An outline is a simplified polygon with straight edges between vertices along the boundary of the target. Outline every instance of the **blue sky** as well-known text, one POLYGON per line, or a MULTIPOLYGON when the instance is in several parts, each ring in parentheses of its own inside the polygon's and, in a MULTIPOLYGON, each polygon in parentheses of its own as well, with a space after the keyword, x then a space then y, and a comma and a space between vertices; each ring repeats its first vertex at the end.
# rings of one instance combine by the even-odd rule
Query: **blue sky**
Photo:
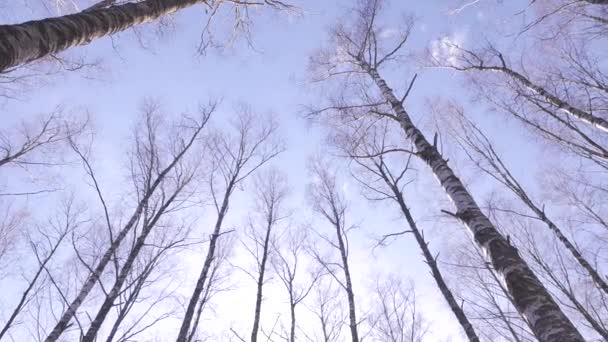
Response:
MULTIPOLYGON (((224 52, 210 51, 206 56, 197 56, 196 49, 206 14, 200 6, 185 10, 174 17, 175 28, 160 38, 152 38, 147 49, 142 49, 131 32, 114 37, 115 51, 109 38, 105 38, 69 52, 71 56, 83 56, 88 60, 101 59, 100 69, 86 73, 70 73, 54 78, 51 84, 41 86, 25 94, 21 100, 6 102, 2 108, 3 116, 13 119, 26 118, 38 113, 42 114, 59 105, 76 112, 87 110, 99 132, 96 145, 99 152, 96 161, 103 171, 103 181, 114 196, 122 190, 110 184, 118 184, 125 175, 118 166, 124 165, 126 156, 121 154, 143 96, 160 100, 168 112, 179 113, 186 110, 195 110, 198 102, 205 102, 210 98, 223 98, 223 104, 215 119, 219 125, 230 115, 234 104, 242 102, 250 104, 254 111, 276 113, 281 123, 281 131, 288 143, 288 150, 275 163, 288 174, 293 193, 291 203, 304 209, 304 221, 310 220, 304 193, 305 186, 310 179, 306 171, 306 163, 309 157, 323 148, 323 133, 318 127, 312 126, 301 117, 303 105, 319 102, 319 95, 307 82, 306 68, 310 54, 327 39, 326 29, 354 2, 342 1, 302 0, 295 4, 303 9, 302 15, 287 18, 265 12, 256 18, 253 32, 255 51, 238 44, 235 48, 224 52)), ((372 235, 398 227, 401 223, 396 211, 386 206, 369 206, 359 197, 357 185, 345 179, 345 188, 354 208, 352 221, 359 222, 362 228, 354 236, 355 250, 352 261, 356 270, 355 275, 361 295, 372 271, 382 268, 413 279, 425 304, 424 311, 434 328, 433 340, 444 341, 451 336, 453 341, 461 341, 459 330, 434 287, 416 245, 408 239, 401 239, 392 246, 371 256, 372 235)), ((467 8, 457 15, 448 15, 449 9, 458 7, 459 1, 409 1, 391 1, 388 21, 398 25, 399 12, 414 14, 417 19, 410 45, 413 52, 422 52, 434 40, 447 36, 460 40, 464 45, 482 38, 485 29, 497 23, 509 24, 520 19, 512 14, 527 2, 517 1, 496 8, 493 1, 487 1, 467 8)), ((507 139, 512 133, 521 136, 518 128, 495 119, 484 107, 470 103, 470 94, 463 90, 463 79, 449 71, 422 69, 412 62, 387 77, 393 88, 402 91, 414 72, 419 72, 419 77, 408 105, 416 119, 428 128, 427 99, 439 95, 455 98, 496 138, 496 142, 518 173, 523 174, 522 165, 535 156, 535 148, 529 148, 522 152, 523 141, 507 139)), ((431 233, 432 247, 437 249, 449 242, 451 234, 445 234, 447 229, 462 233, 463 227, 434 220, 438 208, 450 207, 432 178, 424 176, 416 187, 416 200, 412 205, 419 222, 431 233)), ((250 297, 236 291, 224 299, 231 305, 218 310, 218 316, 229 315, 236 305, 250 297)), ((238 200, 231 214, 231 224, 242 222, 248 208, 244 200, 238 200)), ((488 188, 473 175, 462 176, 482 194, 488 188)), ((192 255, 191 270, 199 270, 199 259, 192 255)), ((238 326, 249 327, 249 321, 240 322, 232 316, 238 326)), ((11 120, 0 122, 0 127, 8 127, 11 120)), ((243 310, 243 317, 249 316, 249 311, 243 310)), ((248 308, 252 303, 241 303, 248 308)))

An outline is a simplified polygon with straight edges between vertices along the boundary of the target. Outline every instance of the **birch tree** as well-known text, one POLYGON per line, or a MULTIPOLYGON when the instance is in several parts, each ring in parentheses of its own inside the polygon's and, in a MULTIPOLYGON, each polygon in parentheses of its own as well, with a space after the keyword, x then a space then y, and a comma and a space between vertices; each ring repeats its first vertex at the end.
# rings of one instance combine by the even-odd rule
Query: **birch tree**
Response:
POLYGON ((0 229, 0 270, 4 269, 5 258, 19 243, 21 234, 19 232, 24 229, 25 218, 29 215, 29 211, 23 208, 20 199, 26 199, 56 192, 59 186, 52 180, 53 171, 66 163, 67 148, 69 139, 78 139, 87 128, 87 121, 64 115, 59 108, 51 113, 27 120, 19 121, 0 131, 0 173, 3 179, 12 181, 6 184, 0 184, 0 208, 1 212, 0 229), (22 175, 38 175, 30 178, 27 182, 21 182, 17 179, 22 175))
POLYGON ((0 331, 0 341, 4 337, 14 324, 16 319, 22 312, 25 306, 33 299, 40 286, 49 286, 43 283, 50 263, 67 239, 83 222, 83 207, 77 203, 72 196, 62 201, 62 206, 61 210, 57 216, 48 220, 48 222, 37 224, 36 231, 42 238, 40 241, 30 236, 28 242, 37 260, 38 265, 35 269, 33 276, 29 277, 27 284, 20 297, 15 307, 0 331))
POLYGON ((255 199, 255 209, 259 216, 258 223, 251 222, 246 233, 247 237, 243 245, 255 262, 255 269, 254 273, 249 273, 256 283, 256 297, 254 310, 253 323, 251 334, 251 342, 257 342, 260 328, 260 322, 262 309, 263 293, 263 287, 268 278, 268 272, 272 268, 268 268, 270 261, 274 256, 274 249, 271 247, 276 244, 276 240, 278 225, 281 220, 285 219, 286 211, 284 202, 287 194, 286 181, 285 176, 275 169, 273 169, 259 175, 256 180, 255 199))
POLYGON ((582 1, 560 0, 547 0, 543 1, 533 1, 522 13, 534 12, 530 20, 526 22, 519 34, 523 34, 529 31, 540 32, 543 38, 552 38, 559 34, 564 35, 570 35, 583 36, 589 38, 600 38, 608 33, 608 12, 605 1, 586 0, 582 1))
POLYGON ((303 271, 302 268, 306 265, 304 260, 306 248, 309 243, 308 227, 289 227, 286 235, 273 246, 275 253, 275 258, 271 260, 273 265, 274 271, 287 291, 289 302, 289 316, 290 320, 288 337, 284 339, 290 342, 296 342, 296 329, 298 325, 296 317, 296 307, 307 298, 321 277, 321 273, 316 270, 312 271, 308 279, 304 281, 301 280, 303 271))
POLYGON ((521 182, 516 179, 496 150, 488 138, 471 120, 466 117, 460 108, 453 106, 452 111, 457 117, 455 121, 459 123, 456 134, 459 143, 468 156, 479 168, 513 192, 521 201, 525 205, 532 211, 535 217, 547 226, 576 261, 588 274, 598 288, 608 295, 608 285, 603 277, 600 273, 587 259, 570 239, 566 236, 561 228, 545 213, 544 206, 535 202, 524 188, 521 182))
POLYGON ((571 316, 578 318, 577 322, 591 331, 590 335, 595 333, 604 339, 608 338, 608 326, 604 323, 608 314, 606 303, 606 296, 594 295, 595 287, 589 288, 584 281, 580 281, 577 270, 572 267, 570 259, 565 254, 558 239, 554 238, 549 241, 540 242, 543 237, 536 233, 537 227, 530 225, 522 225, 524 233, 521 238, 521 244, 527 254, 546 280, 546 284, 550 284, 556 288, 555 294, 560 296, 563 304, 571 312, 571 316))
MULTIPOLYGON (((212 15, 218 12, 220 5, 231 4, 236 15, 242 18, 236 21, 244 24, 248 18, 240 15, 248 16, 248 6, 267 6, 277 9, 286 9, 291 7, 287 4, 276 0, 263 0, 251 2, 246 2, 227 0, 214 1, 200 0, 144 0, 119 3, 112 1, 102 1, 80 12, 53 18, 48 18, 12 25, 0 25, 0 72, 6 72, 17 66, 51 55, 59 53, 75 46, 88 44, 94 40, 117 33, 138 25, 150 22, 192 6, 199 4, 206 6, 208 11, 212 15)), ((236 29, 241 28, 236 24, 236 29)))
POLYGON ((376 340, 391 342, 423 342, 428 331, 428 327, 418 308, 415 290, 412 284, 406 284, 394 275, 388 275, 385 280, 377 279, 373 292, 374 297, 378 306, 374 311, 372 321, 373 331, 373 335, 376 340))
POLYGON ((197 329, 204 314, 211 306, 213 297, 221 292, 228 291, 232 288, 229 283, 231 272, 223 266, 228 262, 232 252, 234 243, 234 239, 230 236, 226 236, 225 238, 217 241, 216 254, 209 272, 208 281, 207 281, 198 304, 192 326, 191 332, 188 338, 188 342, 201 340, 206 341, 206 335, 197 329))
POLYGON ((466 304, 463 308, 474 324, 477 332, 483 340, 495 340, 500 338, 506 341, 520 342, 529 341, 537 341, 528 322, 517 311, 513 305, 513 301, 507 290, 486 261, 481 253, 465 241, 461 241, 452 252, 453 257, 448 257, 451 261, 442 261, 443 266, 448 270, 447 275, 452 277, 455 286, 454 291, 466 304))
POLYGON ((177 342, 183 342, 187 340, 193 330, 199 328, 192 325, 196 309, 206 284, 213 261, 216 257, 215 252, 219 237, 228 232, 222 230, 222 226, 228 212, 230 199, 235 189, 242 184, 245 179, 285 149, 277 137, 277 122, 271 117, 261 121, 249 109, 243 109, 232 123, 236 135, 219 133, 212 137, 209 144, 211 170, 208 179, 208 183, 217 217, 214 227, 210 236, 209 245, 203 265, 188 303, 177 338, 177 342))
POLYGON ((380 239, 379 244, 383 245, 397 236, 411 234, 413 235, 422 253, 425 262, 428 266, 437 286, 466 335, 469 341, 480 341, 469 319, 447 284, 437 264, 437 255, 433 255, 429 247, 429 243, 425 238, 423 230, 419 228, 405 200, 406 186, 412 182, 410 164, 413 154, 407 149, 391 146, 388 122, 382 122, 375 125, 364 120, 358 120, 355 128, 343 132, 344 138, 337 138, 342 141, 341 147, 351 160, 355 170, 355 178, 362 186, 366 194, 366 198, 371 201, 391 200, 395 202, 407 223, 407 229, 385 235, 380 239), (396 159, 390 157, 389 153, 406 153, 406 157, 396 159), (400 159, 404 162, 399 163, 400 159))
POLYGON ((605 136, 608 126, 604 109, 606 101, 604 86, 605 77, 594 65, 592 57, 585 55, 584 49, 571 42, 565 41, 556 52, 564 62, 563 71, 557 66, 551 70, 544 72, 535 71, 541 78, 536 81, 522 71, 515 70, 514 66, 509 65, 505 56, 491 45, 479 51, 472 51, 447 40, 437 43, 446 46, 453 53, 448 63, 440 53, 432 57, 434 65, 441 66, 471 74, 474 79, 484 79, 477 83, 480 93, 490 102, 511 115, 549 140, 555 141, 580 156, 589 159, 604 168, 608 154, 607 144, 605 136), (497 88, 505 91, 505 95, 495 92, 497 88))
MULTIPOLYGON (((215 109, 215 104, 207 108, 201 108, 200 118, 185 117, 183 122, 177 125, 187 134, 175 138, 178 149, 165 152, 159 145, 162 138, 159 134, 159 108, 154 106, 144 108, 142 123, 142 131, 136 131, 134 148, 131 169, 137 200, 132 214, 115 235, 110 212, 93 168, 88 158, 87 151, 83 151, 76 143, 72 142, 73 149, 81 158, 85 171, 89 177, 96 195, 100 202, 109 234, 110 242, 94 266, 89 268, 90 272, 78 292, 47 337, 46 342, 57 341, 64 332, 84 301, 99 281, 101 276, 108 265, 114 259, 118 249, 129 233, 135 229, 148 212, 149 206, 159 198, 164 198, 164 188, 167 184, 167 178, 171 178, 176 170, 180 170, 182 160, 189 150, 193 147, 206 124, 211 114, 215 109)), ((118 296, 118 288, 111 295, 118 296)))
MULTIPOLYGON (((139 256, 149 244, 149 237, 158 226, 171 230, 176 234, 173 241, 159 241, 156 245, 161 247, 157 257, 162 256, 163 251, 183 242, 184 238, 179 238, 181 228, 170 224, 166 221, 176 219, 168 215, 178 212, 191 198, 192 194, 188 187, 192 187, 193 180, 197 173, 197 166, 201 161, 191 161, 178 163, 174 171, 170 173, 166 181, 161 184, 161 196, 153 196, 143 210, 142 214, 140 231, 136 232, 136 236, 113 284, 110 288, 102 304, 91 323, 82 341, 91 342, 95 340, 102 324, 113 306, 115 301, 120 295, 124 286, 128 279, 139 256)), ((165 143, 170 146, 169 153, 174 156, 187 149, 186 145, 187 141, 180 136, 176 136, 165 143)), ((141 154, 135 155, 134 165, 149 165, 151 160, 163 158, 161 154, 157 152, 158 148, 153 145, 151 155, 141 154)), ((188 119, 179 125, 180 129, 191 127, 203 127, 209 116, 205 113, 201 123, 194 119, 188 119)), ((161 137, 155 137, 153 129, 149 128, 144 136, 160 144, 161 137)), ((149 270, 144 270, 145 277, 139 277, 138 281, 145 281, 148 273, 157 262, 153 259, 148 266, 149 270)), ((156 128, 158 118, 146 117, 147 124, 156 128)), ((138 176, 146 171, 146 167, 134 170, 133 176, 137 182, 138 176)), ((140 151, 145 151, 146 145, 142 144, 136 148, 140 151)), ((149 182, 146 178, 145 182, 149 182)))
POLYGON ((346 221, 348 206, 343 194, 339 190, 336 176, 325 162, 316 159, 311 166, 311 171, 316 181, 310 185, 309 191, 314 210, 329 223, 334 231, 334 237, 328 237, 319 233, 321 238, 338 254, 338 262, 328 259, 312 248, 313 257, 319 264, 340 286, 346 295, 348 306, 349 328, 352 342, 360 342, 358 327, 357 312, 349 262, 349 246, 348 233, 356 226, 348 225, 346 221))
POLYGON ((329 276, 324 278, 320 278, 313 291, 313 303, 305 306, 313 313, 320 327, 317 331, 320 331, 321 335, 319 337, 316 333, 312 336, 302 331, 302 334, 308 342, 336 342, 341 340, 343 321, 347 315, 343 311, 340 299, 339 290, 334 287, 335 280, 329 276))
POLYGON ((312 60, 320 80, 340 75, 354 79, 358 76, 366 76, 376 87, 379 94, 375 97, 368 97, 363 104, 340 104, 317 110, 316 113, 331 112, 340 115, 340 109, 349 108, 359 108, 362 115, 370 115, 390 119, 400 126, 409 142, 413 144, 417 156, 432 170, 456 208, 456 212, 452 216, 462 222, 472 235, 474 243, 483 250, 494 271, 502 278, 520 313, 530 321, 536 335, 541 342, 559 340, 583 341, 582 336, 562 311, 545 287, 518 253, 516 248, 498 231, 494 225, 481 210, 472 196, 433 144, 428 141, 414 123, 405 107, 405 101, 410 92, 406 91, 402 98, 398 98, 396 94, 388 85, 380 73, 381 67, 401 57, 402 49, 405 45, 412 26, 411 22, 402 33, 393 47, 386 47, 379 34, 379 14, 381 2, 376 0, 362 2, 353 12, 354 21, 351 26, 339 25, 332 32, 332 49, 319 52, 312 60))

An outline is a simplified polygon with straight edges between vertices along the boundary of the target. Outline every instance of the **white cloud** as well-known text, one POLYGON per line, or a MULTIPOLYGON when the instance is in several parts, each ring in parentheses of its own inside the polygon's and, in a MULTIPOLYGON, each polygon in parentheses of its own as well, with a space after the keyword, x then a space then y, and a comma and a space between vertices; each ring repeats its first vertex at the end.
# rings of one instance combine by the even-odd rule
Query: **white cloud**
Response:
POLYGON ((466 31, 457 31, 449 35, 441 38, 432 42, 430 48, 432 57, 441 63, 453 65, 458 65, 461 52, 458 47, 463 47, 467 40, 467 35, 466 31))

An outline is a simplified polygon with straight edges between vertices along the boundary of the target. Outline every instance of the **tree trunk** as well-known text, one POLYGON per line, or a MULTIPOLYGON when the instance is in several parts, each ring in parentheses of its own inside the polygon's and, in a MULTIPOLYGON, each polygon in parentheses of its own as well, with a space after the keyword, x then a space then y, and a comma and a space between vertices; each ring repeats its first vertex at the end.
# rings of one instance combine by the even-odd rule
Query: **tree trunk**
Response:
POLYGON ((257 282, 257 289, 255 309, 254 319, 252 331, 251 336, 251 342, 257 342, 257 337, 259 329, 259 324, 261 313, 261 308, 263 293, 263 284, 264 280, 265 270, 267 259, 272 226, 273 222, 273 212, 271 207, 268 214, 267 227, 264 242, 262 259, 260 265, 260 269, 259 276, 257 282))
POLYGON ((170 171, 173 169, 193 144, 198 135, 202 130, 205 125, 198 127, 182 150, 176 155, 168 166, 160 172, 152 184, 146 190, 143 197, 138 204, 133 214, 106 251, 96 267, 88 277, 75 299, 70 304, 44 342, 55 342, 65 330, 78 309, 93 288, 95 284, 100 278, 105 268, 124 239, 138 221, 144 209, 151 197, 170 171))
POLYGON ((235 184, 235 179, 232 179, 227 188, 218 216, 215 227, 210 239, 208 252, 201 272, 198 279, 194 290, 189 302, 176 342, 186 342, 189 337, 190 326, 193 318, 198 301, 204 288, 208 273, 215 256, 215 251, 218 238, 219 238, 222 224, 228 209, 229 199, 230 195, 235 184))
POLYGON ((539 255, 531 253, 533 259, 543 270, 552 281, 555 287, 565 295, 572 304, 572 307, 578 311, 595 331, 607 341, 608 341, 608 331, 603 322, 597 320, 589 311, 578 299, 572 288, 568 279, 560 279, 551 268, 547 264, 543 262, 539 255))
POLYGON ((296 321, 295 308, 295 304, 293 304, 293 298, 290 305, 290 320, 291 318, 290 327, 290 342, 295 342, 295 331, 296 321))
POLYGON ((114 302, 119 295, 123 285, 132 269, 133 264, 145 244, 145 240, 163 214, 174 200, 178 194, 178 192, 176 192, 168 199, 154 216, 152 220, 147 223, 128 256, 118 275, 112 288, 106 297, 93 321, 91 323, 86 333, 81 342, 94 342, 96 338, 97 334, 107 315, 114 305, 114 302))
POLYGON ((206 3, 206 0, 145 0, 137 3, 127 3, 106 8, 100 8, 73 14, 12 25, 0 25, 0 73, 18 65, 30 62, 49 55, 58 53, 76 45, 85 45, 96 39, 119 32, 123 31, 133 26, 153 21, 161 17, 198 3, 206 3))
POLYGON ((537 217, 545 223, 549 229, 551 229, 558 239, 575 259, 579 264, 582 267, 587 271, 596 286, 608 295, 608 284, 597 271, 585 258, 574 245, 550 219, 546 215, 543 210, 537 207, 529 200, 526 202, 532 210, 536 213, 537 217))
POLYGON ((418 156, 429 166, 456 207, 456 214, 469 230, 475 243, 483 250, 496 272, 500 275, 512 297, 518 311, 530 322, 535 334, 540 342, 554 342, 558 341, 581 342, 585 340, 555 302, 547 290, 521 257, 516 249, 498 231, 490 221, 482 212, 468 191, 434 146, 430 144, 414 124, 401 103, 376 70, 363 60, 359 60, 360 65, 367 72, 378 87, 385 99, 391 106, 406 136, 415 146, 418 156))
MULTIPOLYGON (((336 220, 337 224, 335 225, 340 252, 341 256, 345 279, 345 289, 347 293, 348 302, 349 306, 349 326, 353 342, 360 342, 358 334, 354 295, 351 278, 346 249, 341 229, 342 229, 340 222, 336 220)), ((336 218, 338 217, 336 214, 336 218)))
MULTIPOLYGON (((116 250, 134 225, 135 225, 143 209, 143 201, 142 201, 130 219, 117 236, 110 246, 106 251, 97 266, 89 276, 76 297, 70 304, 67 309, 63 314, 52 331, 45 340, 45 342, 56 342, 66 328, 80 306, 84 301, 94 286, 101 276, 107 264, 108 264, 116 250)), ((148 194, 145 198, 146 202, 149 198, 148 194)))
POLYGON ((535 93, 545 98, 550 103, 570 115, 605 132, 608 132, 608 121, 602 118, 571 105, 567 102, 552 94, 542 87, 535 84, 521 74, 513 70, 506 67, 481 67, 480 70, 491 70, 501 72, 507 75, 520 83, 525 87, 531 90, 535 93))
POLYGON ((441 292, 464 331, 470 342, 479 342, 480 340, 475 331, 474 327, 469 321, 464 311, 454 297, 452 292, 446 283, 437 265, 435 257, 431 253, 428 247, 428 245, 418 228, 411 214, 409 209, 405 203, 403 196, 399 189, 394 186, 389 184, 396 197, 398 203, 418 244, 422 251, 427 264, 431 269, 431 273, 437 284, 441 292))
POLYGON ((48 255, 40 265, 33 279, 29 282, 28 286, 22 295, 19 302, 1 331, 0 332, 0 341, 2 338, 10 328, 16 318, 23 308, 26 303, 27 298, 30 292, 34 287, 39 277, 45 269, 47 264, 51 259, 54 255, 61 243, 65 237, 64 233, 53 246, 48 255))

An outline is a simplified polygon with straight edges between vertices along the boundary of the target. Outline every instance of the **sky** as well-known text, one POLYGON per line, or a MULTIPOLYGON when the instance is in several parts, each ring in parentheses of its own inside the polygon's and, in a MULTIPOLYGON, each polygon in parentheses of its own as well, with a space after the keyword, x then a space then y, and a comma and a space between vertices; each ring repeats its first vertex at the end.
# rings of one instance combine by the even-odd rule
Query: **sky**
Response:
MULTIPOLYGON (((281 124, 280 130, 287 143, 287 150, 273 163, 287 174, 291 188, 290 205, 300 209, 302 220, 320 226, 324 224, 312 218, 305 193, 306 185, 310 180, 306 165, 311 156, 324 150, 324 131, 302 117, 306 105, 319 103, 320 95, 307 80, 307 65, 310 54, 326 42, 328 28, 352 6, 352 1, 301 0, 294 3, 302 9, 301 15, 287 17, 266 12, 254 18, 253 49, 240 43, 225 51, 210 51, 204 56, 198 55, 196 50, 206 15, 201 5, 186 9, 173 17, 174 26, 159 38, 150 33, 156 26, 149 27, 145 34, 150 38, 144 50, 132 33, 120 34, 110 39, 104 38, 70 51, 68 56, 81 56, 88 61, 100 61, 99 67, 93 70, 67 73, 54 77, 45 84, 37 84, 19 98, 2 103, 0 127, 5 129, 18 120, 45 113, 59 106, 75 114, 88 112, 97 131, 95 163, 101 170, 101 178, 111 196, 119 196, 122 189, 118 186, 127 174, 121 168, 125 163, 124 149, 139 106, 145 96, 160 101, 167 112, 195 111, 198 103, 213 98, 222 98, 221 108, 215 118, 215 124, 223 125, 238 103, 247 103, 255 112, 276 114, 281 124)), ((422 310, 432 326, 428 341, 464 341, 457 325, 440 296, 413 240, 404 237, 385 249, 370 251, 379 232, 399 230, 400 218, 395 208, 384 205, 371 206, 361 198, 358 185, 345 178, 342 187, 352 206, 352 220, 362 227, 354 233, 352 259, 356 291, 364 302, 374 272, 393 272, 415 283, 422 310)), ((390 1, 387 23, 398 25, 401 13, 414 14, 416 22, 409 46, 414 54, 434 47, 434 41, 446 38, 466 45, 488 34, 487 28, 516 22, 521 19, 514 14, 526 1, 514 1, 498 6, 490 0, 466 7, 456 14, 449 11, 462 5, 460 1, 390 1)), ((433 134, 428 107, 429 100, 439 95, 457 99, 496 140, 497 144, 518 175, 524 175, 523 165, 537 155, 535 148, 522 148, 523 142, 508 139, 514 133, 521 136, 518 128, 503 122, 498 127, 486 108, 471 101, 471 95, 463 87, 464 80, 453 72, 425 68, 413 62, 386 76, 392 87, 401 93, 415 71, 419 76, 408 106, 429 137, 433 134)), ((464 229, 453 222, 437 220, 438 208, 451 208, 433 178, 424 176, 414 186, 412 201, 414 215, 425 230, 430 232, 431 246, 438 251, 450 243, 450 239, 462 235, 464 229)), ((250 283, 241 289, 222 294, 213 328, 221 330, 231 326, 247 335, 253 304, 250 283)), ((241 225, 251 207, 238 191, 227 226, 241 225)), ((14 15, 2 17, 3 23, 46 15, 32 4, 32 10, 14 9, 14 15)), ((489 189, 474 173, 463 173, 463 178, 477 192, 482 194, 489 189)), ((270 313, 285 304, 282 298, 267 299, 268 314, 263 318, 266 326, 277 316, 270 313)), ((203 259, 194 252, 182 265, 188 272, 198 273, 203 259)), ((209 224, 215 218, 210 213, 198 223, 201 227, 209 224)), ((73 170, 75 183, 81 182, 84 176, 73 170)), ((3 178, 2 185, 10 185, 11 180, 3 178)), ((533 175, 524 179, 533 184, 533 175)), ((184 295, 192 288, 186 284, 184 295)), ((169 322, 172 330, 178 322, 169 322)), ((244 260, 238 252, 236 260, 244 260)), ((240 282, 248 284, 244 276, 240 282)), ((71 11, 68 6, 61 11, 71 11)))

